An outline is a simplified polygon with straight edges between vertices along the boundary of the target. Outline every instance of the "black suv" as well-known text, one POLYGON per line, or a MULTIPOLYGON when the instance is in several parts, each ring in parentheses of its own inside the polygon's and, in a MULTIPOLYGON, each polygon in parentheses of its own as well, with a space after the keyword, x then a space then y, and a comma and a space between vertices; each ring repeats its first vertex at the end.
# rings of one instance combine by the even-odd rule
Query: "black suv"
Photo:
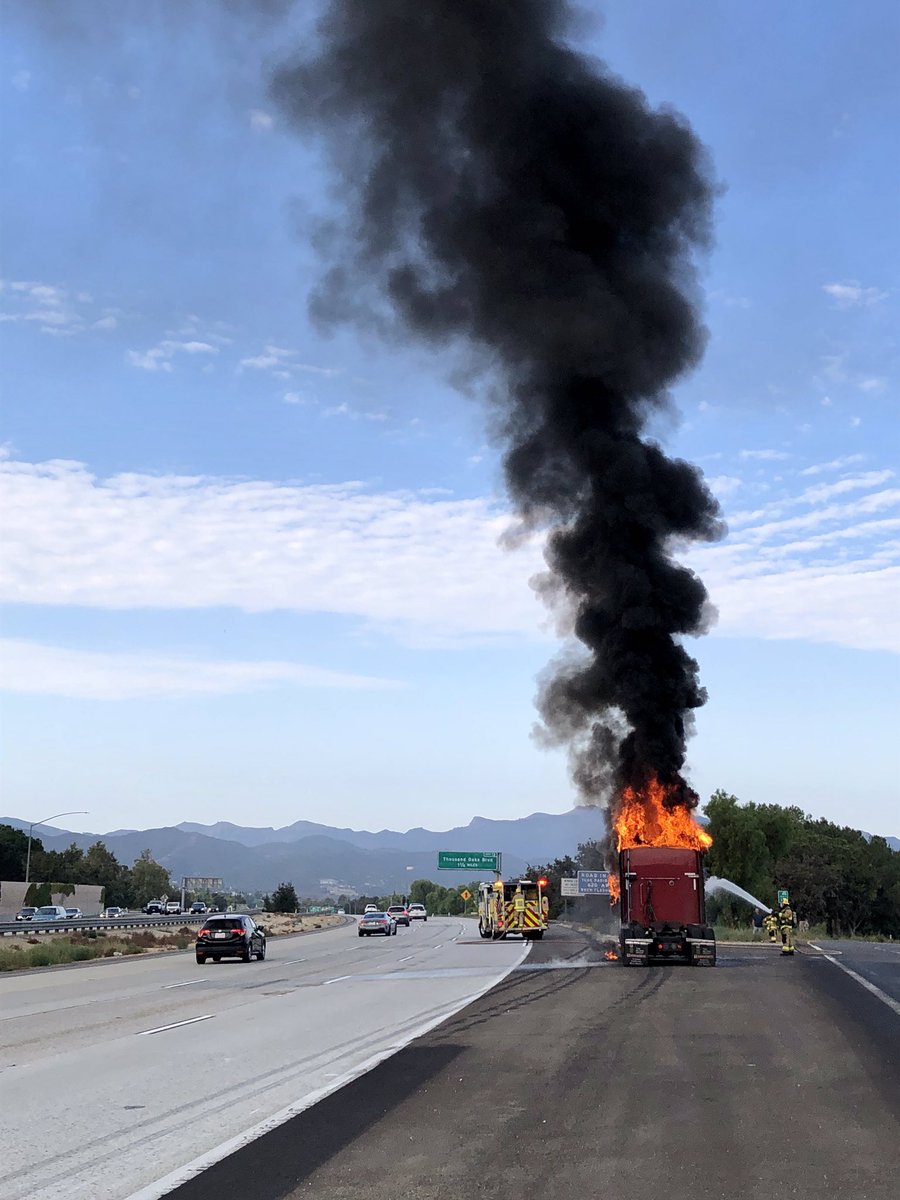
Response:
POLYGON ((209 957, 218 962, 222 957, 237 957, 249 963, 254 955, 260 961, 264 960, 266 953, 266 932, 253 921, 250 916, 243 914, 217 914, 207 918, 199 931, 196 942, 196 962, 203 965, 209 957))

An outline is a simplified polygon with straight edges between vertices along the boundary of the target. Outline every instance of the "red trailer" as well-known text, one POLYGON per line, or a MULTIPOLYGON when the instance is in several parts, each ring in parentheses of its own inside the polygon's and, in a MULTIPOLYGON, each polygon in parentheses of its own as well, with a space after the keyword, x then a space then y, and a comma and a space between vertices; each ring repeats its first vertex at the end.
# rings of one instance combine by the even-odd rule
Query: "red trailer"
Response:
POLYGON ((703 852, 695 849, 642 846, 623 850, 619 854, 620 878, 620 959, 623 965, 648 965, 652 961, 681 961, 700 966, 713 966, 717 957, 714 932, 706 922, 703 864, 703 852))

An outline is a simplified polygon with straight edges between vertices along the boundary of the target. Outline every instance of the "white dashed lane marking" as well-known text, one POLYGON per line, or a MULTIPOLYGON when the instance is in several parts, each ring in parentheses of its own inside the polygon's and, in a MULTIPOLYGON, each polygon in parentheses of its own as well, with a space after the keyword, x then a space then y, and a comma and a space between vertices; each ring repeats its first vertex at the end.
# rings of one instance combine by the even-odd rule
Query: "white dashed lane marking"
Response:
POLYGON ((146 1036, 186 1026, 213 1018, 214 1014, 209 1014, 144 1031, 140 1031, 136 1036, 146 1036))

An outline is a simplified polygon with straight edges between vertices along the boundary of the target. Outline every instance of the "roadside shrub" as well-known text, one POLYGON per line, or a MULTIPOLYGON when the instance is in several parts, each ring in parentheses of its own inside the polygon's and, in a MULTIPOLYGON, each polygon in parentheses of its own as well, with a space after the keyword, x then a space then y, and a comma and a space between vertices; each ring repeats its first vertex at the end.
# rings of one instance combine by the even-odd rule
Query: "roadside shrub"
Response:
POLYGON ((176 931, 155 933, 151 930, 139 930, 123 936, 115 932, 89 930, 66 934, 53 934, 42 941, 35 936, 16 940, 9 944, 0 945, 0 972, 50 966, 65 963, 120 956, 134 956, 154 949, 167 951, 184 950, 193 947, 196 935, 195 931, 186 926, 176 931))

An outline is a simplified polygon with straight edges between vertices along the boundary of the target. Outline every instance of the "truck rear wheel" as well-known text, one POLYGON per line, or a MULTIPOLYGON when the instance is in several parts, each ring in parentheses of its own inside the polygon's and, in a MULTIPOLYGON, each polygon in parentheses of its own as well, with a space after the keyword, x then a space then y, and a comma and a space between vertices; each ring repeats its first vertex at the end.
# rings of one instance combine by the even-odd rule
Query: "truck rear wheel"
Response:
POLYGON ((479 924, 478 928, 480 937, 483 939, 488 939, 491 937, 491 933, 490 929, 486 929, 482 920, 479 918, 479 924))

